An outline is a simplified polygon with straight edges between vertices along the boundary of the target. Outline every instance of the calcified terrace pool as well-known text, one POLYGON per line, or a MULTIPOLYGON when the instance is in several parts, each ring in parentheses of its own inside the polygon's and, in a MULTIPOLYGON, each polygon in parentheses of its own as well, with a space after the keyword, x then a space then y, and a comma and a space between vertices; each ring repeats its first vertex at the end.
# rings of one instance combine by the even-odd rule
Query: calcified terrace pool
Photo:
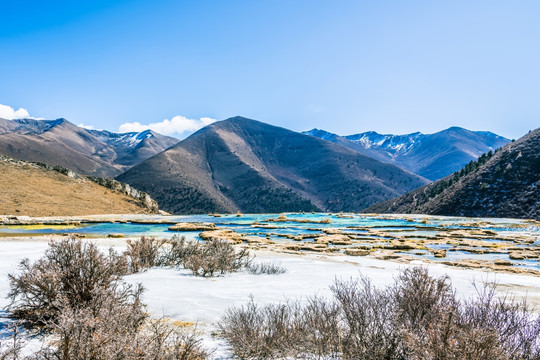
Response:
POLYGON ((288 213, 282 214, 206 215, 170 216, 128 215, 112 215, 48 218, 0 217, 4 225, 0 225, 0 238, 48 235, 66 236, 71 235, 89 238, 150 236, 161 238, 169 238, 176 235, 195 240, 221 238, 248 246, 286 252, 305 252, 344 253, 355 256, 368 256, 380 259, 404 262, 442 262, 448 265, 472 268, 488 268, 498 271, 525 273, 540 275, 540 222, 529 220, 497 219, 401 215, 375 215, 312 213, 288 213), (170 231, 169 227, 179 223, 202 223, 203 227, 211 227, 206 231, 170 231))

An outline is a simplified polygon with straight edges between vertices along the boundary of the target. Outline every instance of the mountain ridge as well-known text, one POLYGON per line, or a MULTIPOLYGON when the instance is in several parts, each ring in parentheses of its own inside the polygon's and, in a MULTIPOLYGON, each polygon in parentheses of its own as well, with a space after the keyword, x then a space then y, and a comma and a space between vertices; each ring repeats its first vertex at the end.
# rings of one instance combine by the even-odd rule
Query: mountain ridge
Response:
POLYGON ((148 159, 117 177, 121 181, 126 182, 149 193, 167 211, 179 213, 232 212, 263 212, 339 210, 361 210, 380 199, 392 197, 426 183, 425 179, 392 165, 382 163, 345 147, 265 123, 238 116, 214 123, 198 131, 171 148, 148 159), (190 202, 192 207, 185 206, 185 202, 190 202))
POLYGON ((367 209, 366 212, 420 213, 439 215, 479 217, 499 217, 540 219, 540 192, 538 188, 540 184, 540 127, 493 153, 481 156, 478 161, 470 163, 458 172, 445 178, 413 191, 401 197, 374 205, 367 209))
POLYGON ((473 131, 456 126, 431 134, 425 134, 418 132, 402 135, 382 134, 372 131, 346 136, 340 136, 317 128, 303 133, 343 145, 384 162, 394 164, 431 180, 437 180, 446 176, 459 169, 468 162, 477 158, 482 154, 500 147, 509 142, 510 140, 488 131, 473 131))
POLYGON ((0 154, 22 160, 37 162, 49 163, 69 168, 82 174, 106 177, 112 177, 121 173, 128 168, 165 149, 177 143, 178 139, 165 136, 148 130, 140 133, 115 133, 104 130, 91 130, 80 127, 65 119, 61 118, 54 120, 18 119, 14 120, 0 119, 0 154), (130 142, 122 141, 133 137, 138 141, 130 142), (143 138, 136 139, 140 134, 144 134, 143 138))

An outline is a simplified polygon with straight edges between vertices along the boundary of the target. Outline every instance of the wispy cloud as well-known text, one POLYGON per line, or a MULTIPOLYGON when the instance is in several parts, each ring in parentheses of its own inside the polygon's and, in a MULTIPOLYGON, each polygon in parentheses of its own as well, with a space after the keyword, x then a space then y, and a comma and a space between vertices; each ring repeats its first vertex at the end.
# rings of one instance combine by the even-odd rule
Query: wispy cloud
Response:
POLYGON ((142 124, 138 122, 125 123, 121 125, 118 130, 120 132, 140 132, 149 129, 162 134, 182 138, 216 121, 217 120, 207 117, 203 117, 199 119, 191 119, 178 115, 170 119, 166 119, 160 122, 147 124, 142 124))
POLYGON ((30 116, 27 110, 23 108, 20 108, 16 110, 10 106, 0 104, 0 118, 7 119, 7 120, 20 119, 29 118, 39 120, 43 118, 37 118, 30 116))
POLYGON ((92 125, 87 125, 83 123, 78 124, 79 127, 81 127, 85 129, 91 130, 95 130, 95 127, 92 125))

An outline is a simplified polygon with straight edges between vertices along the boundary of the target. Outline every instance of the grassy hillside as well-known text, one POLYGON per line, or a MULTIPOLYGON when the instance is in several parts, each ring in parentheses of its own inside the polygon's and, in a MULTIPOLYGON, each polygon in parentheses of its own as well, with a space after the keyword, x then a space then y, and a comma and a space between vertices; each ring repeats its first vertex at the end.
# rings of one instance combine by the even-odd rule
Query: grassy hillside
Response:
MULTIPOLYGON (((98 184, 86 177, 78 175, 64 169, 26 162, 0 157, 0 214, 36 216, 57 216, 126 213, 151 213, 157 211, 157 205, 150 198, 135 190, 117 183, 113 185, 117 189, 112 189, 98 184)), ((110 180, 102 180, 108 184, 112 184, 110 180)))

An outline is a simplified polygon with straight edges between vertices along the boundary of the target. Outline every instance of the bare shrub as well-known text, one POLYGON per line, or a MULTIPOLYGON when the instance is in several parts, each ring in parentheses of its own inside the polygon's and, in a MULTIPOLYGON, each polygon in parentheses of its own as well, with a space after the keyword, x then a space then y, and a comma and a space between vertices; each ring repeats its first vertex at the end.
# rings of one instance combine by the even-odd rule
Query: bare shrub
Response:
POLYGON ((238 271, 249 265, 251 258, 249 253, 245 248, 237 252, 229 242, 224 240, 210 240, 204 244, 200 243, 188 243, 183 262, 184 267, 192 271, 194 275, 206 277, 238 271))
POLYGON ((146 237, 144 236, 134 241, 130 240, 127 241, 127 250, 123 253, 127 258, 130 272, 135 273, 156 266, 161 265, 162 259, 161 254, 164 242, 151 237, 146 237))
POLYGON ((182 266, 187 258, 192 255, 199 251, 201 244, 197 241, 186 241, 184 237, 180 237, 175 234, 172 238, 166 241, 166 246, 161 256, 161 264, 168 266, 182 266))
POLYGON ((256 275, 267 274, 282 274, 287 272, 287 270, 281 263, 277 262, 271 262, 268 261, 264 262, 259 262, 255 263, 251 261, 246 268, 248 273, 256 275))
POLYGON ((75 308, 83 307, 92 302, 94 291, 99 288, 108 288, 124 274, 126 273, 127 265, 123 258, 118 256, 110 249, 108 256, 104 254, 93 244, 72 238, 58 241, 51 241, 43 257, 32 264, 27 258, 20 263, 20 273, 8 275, 10 284, 10 291, 8 295, 10 302, 9 309, 15 318, 22 319, 33 324, 38 324, 54 320, 61 311, 61 306, 69 306, 75 308))
POLYGON ((21 263, 21 274, 10 275, 11 299, 10 309, 14 316, 26 321, 31 325, 41 325, 40 330, 52 335, 50 345, 27 357, 20 357, 20 346, 16 339, 10 344, 0 346, 0 354, 4 359, 47 360, 91 359, 98 360, 114 359, 131 360, 176 359, 195 360, 207 358, 207 354, 194 334, 187 334, 171 324, 150 320, 145 308, 140 299, 143 290, 140 285, 134 286, 123 283, 120 279, 128 267, 124 257, 120 257, 110 250, 108 256, 100 252, 95 245, 72 239, 50 243, 44 257, 32 265, 27 259, 21 263))
POLYGON ((258 307, 252 300, 245 306, 228 309, 223 317, 220 325, 221 329, 236 355, 242 359, 265 359, 281 357, 294 356, 294 352, 291 346, 297 333, 293 327, 294 305, 289 304, 279 305, 270 305, 263 307, 258 307))
POLYGON ((540 316, 536 317, 532 315, 531 310, 525 300, 517 301, 507 295, 497 296, 495 283, 477 288, 478 294, 477 298, 465 301, 460 311, 458 326, 463 332, 463 345, 460 351, 463 356, 469 356, 476 355, 478 359, 482 356, 493 359, 540 359, 540 316))
POLYGON ((128 303, 118 303, 106 290, 100 289, 102 293, 96 294, 95 299, 100 299, 100 305, 78 309, 64 307, 56 323, 51 324, 54 342, 51 346, 33 355, 36 360, 63 359, 94 359, 98 360, 115 359, 137 360, 164 359, 180 359, 193 360, 206 358, 206 352, 200 347, 200 341, 192 335, 184 333, 174 326, 159 320, 148 320, 144 308, 135 297, 128 303))
POLYGON ((251 301, 247 306, 229 309, 220 322, 222 334, 228 341, 235 354, 242 359, 269 359, 283 357, 319 359, 323 358, 412 360, 429 359, 454 360, 462 359, 477 360, 485 359, 506 360, 540 360, 540 316, 532 315, 525 302, 516 302, 507 297, 497 297, 493 287, 487 286, 480 289, 475 299, 461 302, 457 300, 447 277, 431 278, 425 268, 409 268, 400 274, 393 285, 384 289, 375 288, 367 278, 336 282, 332 287, 333 299, 310 298, 304 305, 297 302, 259 307, 251 301))
POLYGON ((338 304, 342 321, 337 333, 341 340, 341 350, 343 358, 348 359, 368 358, 376 360, 381 359, 404 359, 403 350, 399 329, 396 329, 394 313, 396 309, 389 289, 380 289, 373 286, 368 278, 362 277, 356 280, 346 281, 338 281, 331 287, 335 300, 338 304))
POLYGON ((12 322, 7 325, 0 333, 0 360, 15 360, 21 358, 21 351, 23 347, 23 338, 21 329, 21 325, 17 322, 12 322))

